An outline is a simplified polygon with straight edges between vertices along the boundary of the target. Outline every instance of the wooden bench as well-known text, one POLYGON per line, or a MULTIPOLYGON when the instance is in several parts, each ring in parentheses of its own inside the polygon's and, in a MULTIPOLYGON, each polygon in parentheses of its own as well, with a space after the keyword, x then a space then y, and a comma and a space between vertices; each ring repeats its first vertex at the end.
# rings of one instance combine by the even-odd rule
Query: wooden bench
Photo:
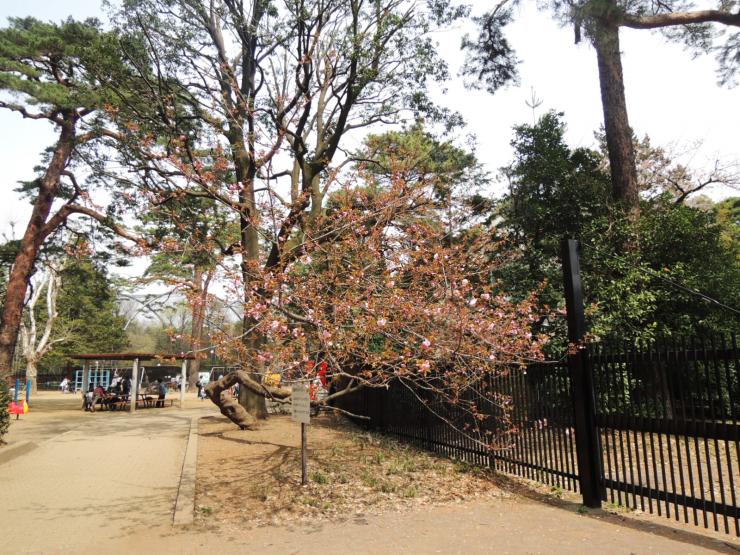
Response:
POLYGON ((109 410, 124 409, 128 404, 128 398, 119 398, 115 401, 110 398, 98 398, 95 403, 95 407, 100 407, 95 410, 105 409, 109 410))
MULTIPOLYGON (((153 395, 146 395, 145 395, 137 400, 137 409, 141 405, 142 408, 159 408, 156 403, 160 402, 157 396, 153 395)), ((173 406, 174 398, 166 398, 161 401, 164 407, 168 405, 173 406)))
MULTIPOLYGON (((124 410, 130 406, 130 396, 126 397, 121 397, 114 401, 108 399, 98 398, 95 404, 95 410, 124 410)), ((140 395, 136 402, 137 404, 137 408, 157 408, 158 397, 154 395, 140 394, 140 395)), ((163 406, 168 406, 172 407, 174 403, 174 398, 166 398, 162 400, 163 406)))

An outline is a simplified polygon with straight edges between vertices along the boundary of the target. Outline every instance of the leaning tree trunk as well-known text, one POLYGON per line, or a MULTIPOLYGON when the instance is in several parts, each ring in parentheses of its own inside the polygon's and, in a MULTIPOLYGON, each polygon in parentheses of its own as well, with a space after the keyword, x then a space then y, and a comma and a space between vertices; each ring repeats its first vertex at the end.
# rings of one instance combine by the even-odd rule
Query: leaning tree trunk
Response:
POLYGON ((253 395, 263 400, 267 397, 284 400, 290 397, 292 393, 291 389, 266 386, 252 379, 250 373, 240 370, 232 372, 221 378, 208 384, 205 388, 205 392, 211 401, 219 407, 221 413, 228 418, 242 429, 255 429, 258 425, 258 419, 229 393, 229 389, 236 384, 240 384, 240 392, 250 391, 253 395))
POLYGON ((612 183, 613 197, 628 206, 634 214, 639 213, 638 192, 632 131, 628 120, 622 68, 618 25, 606 22, 595 27, 593 41, 597 56, 606 139, 609 157, 612 183))
POLYGON ((10 374, 21 322, 27 289, 34 271, 35 262, 45 237, 44 228, 53 204, 62 172, 63 172, 73 150, 75 134, 74 121, 66 119, 61 128, 60 138, 56 145, 50 162, 39 184, 38 195, 34 203, 33 210, 12 268, 6 290, 5 302, 2 309, 2 318, 0 328, 0 379, 10 374))
MULTIPOLYGON (((244 408, 247 411, 257 419, 266 419, 268 415, 265 397, 254 392, 253 390, 245 388, 240 388, 239 398, 239 402, 244 408)), ((260 378, 260 374, 256 374, 255 377, 260 378)))

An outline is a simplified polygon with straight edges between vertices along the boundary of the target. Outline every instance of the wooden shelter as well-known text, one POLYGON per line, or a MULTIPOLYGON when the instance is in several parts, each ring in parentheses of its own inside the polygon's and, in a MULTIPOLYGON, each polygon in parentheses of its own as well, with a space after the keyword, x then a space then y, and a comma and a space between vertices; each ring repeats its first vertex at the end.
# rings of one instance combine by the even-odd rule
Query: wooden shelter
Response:
POLYGON ((180 409, 184 407, 185 388, 187 383, 187 361, 196 359, 195 355, 183 353, 178 355, 174 354, 154 353, 85 353, 73 355, 71 358, 83 361, 83 394, 88 385, 89 381, 90 361, 106 360, 111 361, 132 361, 132 380, 130 393, 132 401, 129 405, 132 413, 136 411, 136 402, 139 392, 139 368, 140 362, 154 360, 160 361, 177 360, 181 360, 180 401, 180 409))

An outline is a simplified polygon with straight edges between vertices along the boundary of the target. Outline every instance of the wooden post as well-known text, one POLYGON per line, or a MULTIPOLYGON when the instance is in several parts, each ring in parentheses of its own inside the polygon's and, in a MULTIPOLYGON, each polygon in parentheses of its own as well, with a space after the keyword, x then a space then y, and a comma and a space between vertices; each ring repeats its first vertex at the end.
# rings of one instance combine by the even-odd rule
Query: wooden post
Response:
POLYGON ((291 416, 292 420, 301 424, 301 485, 304 486, 308 484, 307 469, 307 427, 310 422, 310 399, 309 390, 304 387, 301 383, 292 385, 291 406, 291 416))
POLYGON ((182 410, 184 407, 185 393, 185 389, 187 381, 187 359, 183 358, 182 363, 181 372, 180 395, 180 409, 182 410))
POLYGON ((307 426, 305 423, 301 423, 301 469, 302 467, 301 485, 304 486, 308 484, 307 469, 307 426))
POLYGON ((130 412, 133 413, 136 411, 136 405, 138 397, 138 377, 139 359, 135 358, 133 363, 132 370, 132 379, 130 395, 130 412))
POLYGON ((578 464, 579 483, 584 505, 591 508, 600 508, 602 484, 601 459, 597 437, 598 431, 595 421, 595 405, 593 379, 593 374, 587 349, 583 342, 586 330, 578 249, 580 244, 576 240, 564 239, 562 243, 562 255, 569 341, 568 358, 573 395, 576 448, 578 464))
POLYGON ((83 362, 82 379, 81 386, 82 392, 83 398, 87 392, 89 379, 89 362, 83 362))

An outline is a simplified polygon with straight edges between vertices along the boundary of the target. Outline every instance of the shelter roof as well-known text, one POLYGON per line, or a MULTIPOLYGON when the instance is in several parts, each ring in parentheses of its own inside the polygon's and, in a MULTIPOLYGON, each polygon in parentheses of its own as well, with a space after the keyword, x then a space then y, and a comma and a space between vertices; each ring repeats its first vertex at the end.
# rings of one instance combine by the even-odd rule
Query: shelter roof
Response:
POLYGON ((181 360, 185 359, 192 360, 196 358, 193 353, 183 354, 153 353, 140 353, 133 352, 129 353, 87 353, 71 355, 71 358, 82 360, 166 360, 170 360, 174 359, 181 360))

